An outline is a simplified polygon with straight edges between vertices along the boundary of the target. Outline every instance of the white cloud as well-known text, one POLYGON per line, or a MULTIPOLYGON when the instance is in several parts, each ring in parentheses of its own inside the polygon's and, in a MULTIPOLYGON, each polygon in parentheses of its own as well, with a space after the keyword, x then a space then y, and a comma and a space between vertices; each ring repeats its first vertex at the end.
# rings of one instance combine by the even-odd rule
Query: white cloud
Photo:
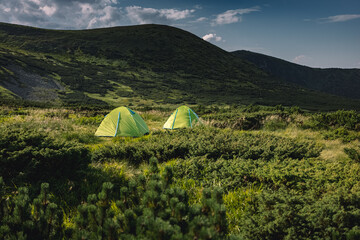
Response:
POLYGON ((207 41, 211 42, 209 41, 216 40, 214 41, 218 42, 222 40, 222 37, 218 36, 214 33, 210 33, 205 35, 201 38, 206 41, 207 41))
POLYGON ((160 16, 163 16, 167 18, 168 19, 174 20, 178 20, 186 18, 190 16, 190 14, 194 12, 196 10, 186 10, 180 11, 173 9, 161 9, 160 12, 160 16))
POLYGON ((304 55, 298 55, 300 56, 297 56, 293 59, 294 60, 292 61, 297 63, 306 58, 306 56, 304 55))
POLYGON ((259 7, 252 7, 254 8, 239 9, 233 10, 229 10, 223 13, 217 15, 215 19, 213 20, 212 24, 213 26, 218 25, 230 24, 232 23, 241 22, 242 20, 242 19, 241 15, 246 14, 257 11, 261 11, 259 7))
POLYGON ((10 1, 0 0, 0 21, 21 24, 40 21, 43 17, 43 15, 47 15, 39 8, 39 4, 42 2, 38 0, 29 1, 27 0, 14 0, 10 1))
POLYGON ((117 4, 117 0, 102 0, 102 3, 107 4, 117 4))
MULTIPOLYGON (((157 23, 170 25, 181 24, 183 19, 193 18, 194 12, 201 6, 195 6, 190 9, 182 9, 166 8, 162 9, 150 8, 146 8, 139 6, 120 7, 122 1, 116 0, 0 0, 0 21, 45 28, 60 29, 74 29, 95 28, 134 24, 157 23)), ((205 21, 207 18, 199 18, 198 21, 205 21)))
POLYGON ((65 0, 0 0, 0 21, 19 24, 28 25, 39 27, 58 29, 79 29, 101 27, 107 27, 121 25, 124 13, 121 8, 117 4, 117 0, 77 0, 75 1, 65 0))
POLYGON ((125 8, 127 15, 132 22, 135 23, 139 24, 156 23, 168 23, 172 21, 175 21, 187 18, 191 16, 191 12, 192 13, 196 11, 193 9, 189 10, 189 9, 184 10, 170 9, 163 9, 145 8, 138 6, 130 6, 125 8))
POLYGON ((325 18, 321 18, 320 20, 324 22, 332 23, 339 22, 343 22, 352 20, 360 18, 360 14, 345 14, 343 15, 338 15, 332 16, 325 18))
POLYGON ((40 7, 40 9, 48 16, 52 16, 56 11, 58 9, 54 6, 49 6, 45 5, 44 7, 40 7))
POLYGON ((42 4, 41 3, 41 1, 39 0, 29 0, 32 2, 38 5, 42 4))
POLYGON ((209 19, 205 17, 201 17, 192 22, 203 22, 209 19))
POLYGON ((92 18, 89 23, 87 27, 88 29, 98 27, 108 26, 112 26, 116 24, 114 23, 113 22, 113 16, 116 15, 116 8, 110 6, 106 6, 104 9, 100 10, 97 11, 95 17, 92 18))
POLYGON ((310 65, 312 64, 308 64, 311 62, 312 58, 305 55, 301 55, 297 56, 291 61, 297 64, 304 65, 310 65))
POLYGON ((80 10, 81 8, 81 13, 84 14, 90 14, 94 12, 94 10, 91 4, 87 3, 83 4, 79 4, 80 10))

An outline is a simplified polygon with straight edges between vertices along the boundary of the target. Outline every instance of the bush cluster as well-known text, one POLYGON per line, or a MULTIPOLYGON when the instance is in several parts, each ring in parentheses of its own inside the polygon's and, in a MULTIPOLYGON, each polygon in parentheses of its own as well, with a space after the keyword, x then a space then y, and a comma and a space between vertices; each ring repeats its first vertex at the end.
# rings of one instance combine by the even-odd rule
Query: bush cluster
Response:
MULTIPOLYGON (((42 128, 22 120, 26 118, 33 119, 29 109, 1 109, 3 124, 0 128, 0 216, 0 239, 215 239, 238 238, 243 239, 359 239, 360 179, 360 150, 354 141, 358 136, 359 114, 351 111, 297 115, 302 111, 298 108, 249 106, 236 108, 232 106, 230 111, 220 107, 198 108, 207 114, 204 119, 219 127, 203 127, 173 131, 156 131, 147 136, 136 138, 115 138, 109 141, 93 136, 94 127, 100 123, 102 111, 87 110, 75 115, 73 111, 51 111, 41 114, 42 128), (311 135, 292 137, 280 136, 282 131, 275 133, 270 131, 287 128, 286 134, 293 129, 286 126, 296 124, 319 131, 327 139, 340 139, 351 144, 341 145, 348 158, 339 150, 337 158, 327 159, 326 154, 332 153, 326 141, 318 141, 311 135), (162 163, 160 168, 154 158, 147 169, 147 160, 154 156, 162 163), (38 196, 40 182, 49 182, 53 193, 49 193, 49 185, 44 183, 38 196), (238 131, 233 129, 262 129, 267 131, 238 131), (88 150, 85 144, 92 144, 92 151, 88 150), (10 119, 18 119, 18 123, 10 123, 10 119), (320 155, 324 147, 327 151, 320 155), (49 118, 56 121, 43 121, 49 118)), ((153 123, 162 122, 163 114, 153 113, 143 116, 153 123)))
POLYGON ((324 135, 323 133, 325 139, 330 140, 340 139, 344 142, 350 142, 360 138, 360 136, 357 132, 349 130, 343 127, 339 127, 339 128, 334 129, 324 133, 324 135))
POLYGON ((360 221, 360 197, 359 193, 351 193, 343 187, 335 191, 326 193, 319 199, 316 192, 309 192, 300 194, 284 188, 282 188, 276 191, 267 190, 255 196, 254 204, 245 212, 240 221, 240 235, 246 239, 343 239, 354 240, 360 238, 360 229, 358 224, 360 221))
POLYGON ((360 147, 356 148, 352 148, 351 147, 347 148, 344 148, 344 152, 348 155, 350 159, 358 163, 360 163, 360 147))
POLYGON ((0 143, 0 174, 4 179, 5 182, 11 181, 15 184, 27 182, 47 181, 52 178, 74 178, 78 174, 77 170, 84 168, 89 163, 90 157, 88 149, 81 145, 74 142, 70 142, 49 137, 48 134, 35 128, 28 128, 23 125, 20 125, 9 128, 1 128, 0 143))
POLYGON ((187 194, 184 190, 171 186, 173 176, 172 168, 168 167, 160 174, 156 158, 151 158, 150 163, 150 171, 145 175, 140 175, 135 179, 129 181, 118 189, 114 189, 114 185, 109 182, 104 183, 101 192, 89 195, 87 201, 77 207, 77 214, 72 225, 68 226, 64 223, 65 219, 60 208, 52 202, 48 190, 50 186, 46 183, 42 184, 40 195, 31 201, 29 197, 27 188, 19 188, 18 194, 13 197, 7 198, 3 195, 4 191, 4 185, 0 177, 0 218, 0 239, 25 239, 29 238, 34 239, 60 239, 64 238, 83 239, 225 239, 228 231, 225 208, 223 204, 222 189, 203 189, 201 204, 189 206, 187 194), (120 191, 120 195, 115 192, 120 191))
POLYGON ((268 106, 268 107, 256 105, 247 105, 249 106, 239 107, 233 106, 230 108, 219 109, 219 108, 211 110, 211 108, 207 111, 202 110, 207 114, 201 116, 202 118, 210 122, 212 126, 220 128, 229 128, 237 130, 258 130, 264 128, 271 131, 279 129, 284 129, 289 123, 292 118, 296 115, 303 113, 303 112, 299 107, 295 106, 290 108, 279 105, 272 107, 268 106))
POLYGON ((299 159, 319 156, 322 147, 310 141, 294 141, 290 139, 282 137, 275 137, 268 134, 255 134, 245 132, 237 133, 231 130, 223 131, 216 128, 205 128, 185 129, 174 132, 155 132, 152 136, 143 138, 136 141, 130 141, 125 144, 123 143, 105 146, 94 151, 92 154, 93 161, 120 160, 126 159, 135 164, 139 164, 144 159, 148 159, 153 156, 157 157, 161 162, 177 158, 185 159, 190 157, 205 156, 209 159, 217 159, 221 157, 225 159, 231 159, 235 157, 241 157, 247 159, 261 159, 267 161, 275 158, 280 159, 290 158, 299 159))
POLYGON ((319 113, 312 115, 312 118, 309 124, 310 127, 316 129, 328 129, 329 127, 333 127, 337 128, 342 127, 349 130, 354 130, 359 131, 360 129, 360 114, 355 111, 351 111, 339 110, 335 112, 323 113, 319 113))
POLYGON ((49 184, 45 183, 41 184, 41 191, 39 195, 31 201, 27 187, 20 187, 16 195, 12 197, 7 197, 5 194, 5 186, 0 176, 0 239, 19 239, 23 240, 28 239, 60 239, 62 235, 63 215, 57 204, 51 202, 51 196, 49 193, 49 184))

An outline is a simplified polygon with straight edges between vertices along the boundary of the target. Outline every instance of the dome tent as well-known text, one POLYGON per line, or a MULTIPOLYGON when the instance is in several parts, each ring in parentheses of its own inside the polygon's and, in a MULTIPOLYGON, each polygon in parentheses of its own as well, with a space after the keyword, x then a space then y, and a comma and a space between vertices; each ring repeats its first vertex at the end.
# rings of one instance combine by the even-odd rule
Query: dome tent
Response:
POLYGON ((193 110, 186 106, 180 106, 173 112, 165 123, 163 127, 165 129, 173 129, 190 127, 191 128, 195 126, 196 124, 201 123, 198 116, 197 115, 193 110))
POLYGON ((95 133, 95 136, 112 137, 118 136, 133 137, 139 137, 149 133, 149 129, 147 125, 141 117, 141 116, 132 110, 126 107, 118 107, 110 112, 109 114, 105 116, 104 120, 103 120, 95 133))

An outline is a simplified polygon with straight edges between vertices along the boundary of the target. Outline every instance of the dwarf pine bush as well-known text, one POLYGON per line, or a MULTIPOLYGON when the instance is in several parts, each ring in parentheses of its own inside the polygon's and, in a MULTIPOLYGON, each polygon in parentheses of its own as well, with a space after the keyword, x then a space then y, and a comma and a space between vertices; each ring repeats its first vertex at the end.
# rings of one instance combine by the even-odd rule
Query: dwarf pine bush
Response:
POLYGON ((355 111, 351 111, 339 110, 335 112, 313 114, 310 122, 309 125, 311 128, 318 129, 327 129, 330 127, 337 127, 335 128, 343 127, 349 130, 359 130, 360 128, 360 114, 355 111))
POLYGON ((347 154, 350 159, 356 162, 360 163, 360 147, 356 148, 358 149, 354 148, 344 148, 344 152, 347 154))
POLYGON ((201 203, 190 206, 187 194, 184 190, 171 185, 173 173, 171 168, 167 167, 161 176, 156 161, 153 157, 150 161, 150 171, 145 175, 140 175, 124 184, 118 189, 114 189, 114 185, 109 182, 103 183, 102 190, 97 194, 90 194, 85 202, 77 206, 77 213, 74 219, 74 224, 67 229, 65 227, 62 211, 58 205, 52 202, 52 198, 49 194, 49 184, 43 182, 39 196, 34 199, 30 200, 27 188, 19 188, 16 195, 6 200, 3 196, 4 185, 0 177, 1 202, 0 239, 60 239, 64 238, 83 239, 226 239, 228 231, 225 208, 223 203, 222 190, 218 188, 203 190, 201 203), (119 194, 114 191, 120 191, 120 197, 113 197, 119 194))
POLYGON ((282 188, 276 191, 267 190, 255 196, 254 204, 240 217, 240 235, 246 239, 358 239, 360 235, 358 224, 360 221, 360 213, 359 209, 360 205, 360 195, 357 193, 350 193, 346 188, 341 188, 333 192, 324 194, 322 198, 318 198, 316 192, 309 192, 300 194, 285 188, 282 188))
POLYGON ((22 187, 18 189, 18 194, 11 198, 6 200, 6 202, 2 204, 1 215, 3 215, 0 221, 1 225, 0 230, 0 239, 60 239, 62 235, 62 225, 63 221, 62 212, 55 203, 52 203, 49 193, 49 184, 44 182, 41 186, 41 191, 40 195, 31 201, 28 194, 28 188, 22 187))
POLYGON ((23 126, 8 128, 1 128, 2 133, 0 136, 0 174, 5 182, 10 181, 14 183, 27 182, 47 181, 51 178, 68 178, 75 177, 77 173, 76 170, 83 168, 89 163, 89 151, 84 146, 74 142, 70 142, 62 140, 58 140, 48 136, 45 132, 34 129, 29 129, 23 126))
POLYGON ((290 139, 282 137, 277 137, 267 134, 237 133, 231 130, 226 131, 213 128, 207 128, 188 129, 184 129, 173 132, 156 132, 151 136, 141 141, 128 142, 126 145, 122 143, 105 146, 92 151, 92 161, 121 160, 125 159, 134 164, 139 164, 144 159, 148 159, 153 156, 157 157, 160 162, 167 161, 176 158, 184 159, 190 157, 207 156, 207 158, 215 160, 219 158, 231 159, 235 157, 240 157, 257 160, 258 159, 269 160, 275 158, 283 159, 289 157, 295 159, 300 159, 310 157, 316 157, 320 154, 322 147, 311 141, 294 141, 290 139))

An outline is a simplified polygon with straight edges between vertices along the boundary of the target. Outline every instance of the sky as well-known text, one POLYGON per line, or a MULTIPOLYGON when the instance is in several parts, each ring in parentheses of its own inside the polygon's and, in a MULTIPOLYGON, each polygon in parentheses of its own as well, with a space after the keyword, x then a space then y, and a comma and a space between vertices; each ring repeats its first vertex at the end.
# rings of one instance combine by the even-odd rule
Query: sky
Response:
POLYGON ((306 66, 325 68, 333 67, 338 68, 360 68, 360 0, 216 0, 117 0, 0 0, 0 22, 4 22, 51 29, 86 29, 155 23, 168 25, 180 28, 190 32, 207 41, 227 51, 247 50, 272 56, 306 66))

